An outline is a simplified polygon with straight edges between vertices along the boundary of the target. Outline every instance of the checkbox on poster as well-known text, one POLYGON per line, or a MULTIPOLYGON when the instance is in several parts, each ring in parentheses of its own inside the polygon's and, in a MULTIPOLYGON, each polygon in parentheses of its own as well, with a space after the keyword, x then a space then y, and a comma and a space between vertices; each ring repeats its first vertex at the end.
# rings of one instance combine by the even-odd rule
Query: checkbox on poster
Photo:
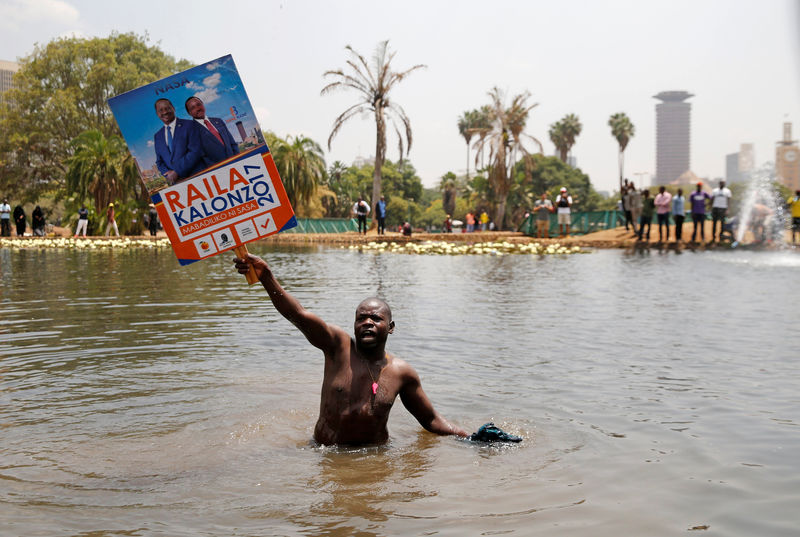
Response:
POLYGON ((272 234, 277 232, 277 228, 271 213, 265 213, 255 217, 253 221, 258 232, 259 236, 264 236, 272 234))

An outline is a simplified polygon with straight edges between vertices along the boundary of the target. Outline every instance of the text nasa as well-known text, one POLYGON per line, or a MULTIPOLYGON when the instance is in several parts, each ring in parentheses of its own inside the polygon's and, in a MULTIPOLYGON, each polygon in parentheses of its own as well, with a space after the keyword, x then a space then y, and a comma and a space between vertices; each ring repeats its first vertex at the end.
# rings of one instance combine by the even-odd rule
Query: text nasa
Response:
POLYGON ((255 201, 261 207, 275 204, 275 200, 268 177, 265 173, 263 166, 245 164, 239 169, 234 167, 191 180, 186 187, 168 191, 164 195, 167 207, 176 225, 182 228, 196 221, 212 217, 241 205, 250 205, 255 201))

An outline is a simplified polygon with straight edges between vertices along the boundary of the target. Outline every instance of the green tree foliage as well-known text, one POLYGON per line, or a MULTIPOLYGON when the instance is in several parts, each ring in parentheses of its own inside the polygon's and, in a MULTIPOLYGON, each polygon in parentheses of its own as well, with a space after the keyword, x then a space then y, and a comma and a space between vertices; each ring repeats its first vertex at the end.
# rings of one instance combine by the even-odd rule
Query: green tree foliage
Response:
POLYGON ((618 153, 619 175, 619 179, 620 193, 622 189, 624 169, 624 152, 630 140, 634 135, 635 129, 633 124, 625 113, 620 112, 612 115, 609 119, 608 123, 611 128, 612 136, 617 140, 619 149, 618 153))
POLYGON ((58 38, 43 46, 36 46, 33 52, 20 60, 21 67, 14 77, 15 87, 4 94, 4 104, 0 110, 0 189, 20 197, 35 199, 42 191, 63 189, 67 169, 66 160, 72 153, 71 141, 85 131, 94 130, 109 138, 120 134, 106 102, 108 98, 191 67, 185 60, 177 61, 156 47, 148 45, 146 36, 112 33, 108 38, 58 38))
POLYGON ((126 201, 130 199, 142 201, 146 200, 146 192, 139 180, 139 175, 134 162, 121 137, 114 135, 107 137, 101 132, 96 130, 90 130, 80 134, 70 144, 72 155, 64 161, 67 166, 66 179, 66 188, 74 194, 79 203, 90 199, 94 201, 95 212, 99 213, 112 202, 126 201))
POLYGON ((455 174, 451 172, 448 172, 441 177, 439 188, 442 194, 442 208, 446 214, 453 214, 456 204, 457 192, 457 183, 455 174))
POLYGON ((324 158, 322 150, 318 143, 307 137, 301 136, 287 136, 285 140, 272 135, 268 145, 270 149, 291 204, 296 210, 310 201, 316 193, 318 188, 324 184, 326 172, 324 158))
MULTIPOLYGON (((573 198, 573 210, 584 211, 605 210, 611 208, 606 200, 596 192, 588 176, 578 168, 574 168, 561 161, 559 157, 536 154, 531 156, 530 169, 526 172, 526 165, 522 161, 516 164, 514 174, 514 182, 509 192, 506 217, 510 222, 519 223, 523 218, 524 213, 530 210, 535 202, 543 192, 547 193, 549 198, 554 201, 559 192, 561 187, 566 187, 573 198)), ((476 182, 475 187, 480 189, 480 184, 476 182)))
POLYGON ((574 114, 567 114, 564 118, 551 125, 549 132, 550 139, 556 147, 563 162, 567 162, 567 158, 570 151, 582 129, 582 125, 578 117, 574 114))
POLYGON ((382 171, 386 153, 387 123, 392 125, 398 138, 399 150, 399 160, 402 161, 404 153, 407 155, 412 143, 410 120, 401 106, 389 97, 391 90, 412 72, 426 66, 419 64, 400 72, 393 70, 391 64, 396 52, 389 52, 388 41, 383 41, 377 47, 370 63, 349 45, 345 47, 349 54, 347 71, 340 69, 325 72, 322 76, 334 79, 321 90, 322 95, 338 90, 347 89, 355 90, 358 94, 358 101, 343 112, 335 119, 328 141, 329 150, 334 138, 343 125, 351 118, 367 113, 373 114, 376 122, 376 144, 374 173, 372 187, 372 207, 376 204, 381 195, 382 183, 382 171))

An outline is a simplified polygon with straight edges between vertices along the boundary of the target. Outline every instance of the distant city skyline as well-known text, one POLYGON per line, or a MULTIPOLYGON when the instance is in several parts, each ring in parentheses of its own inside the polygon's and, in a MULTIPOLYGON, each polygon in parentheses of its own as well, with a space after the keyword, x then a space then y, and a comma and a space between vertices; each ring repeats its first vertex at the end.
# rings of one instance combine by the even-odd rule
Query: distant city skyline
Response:
MULTIPOLYGON (((399 84, 391 97, 411 118, 413 137, 410 159, 426 186, 433 187, 447 171, 464 174, 466 146, 456 127, 460 114, 488 103, 487 92, 496 85, 510 96, 530 90, 532 109, 525 132, 542 141, 546 155, 554 153, 548 134, 549 125, 574 112, 584 127, 571 153, 598 190, 614 191, 618 186, 617 144, 607 123, 613 113, 626 112, 637 130, 625 153, 626 176, 634 180, 634 173, 656 174, 656 121, 652 96, 664 90, 681 89, 692 92, 691 169, 699 177, 725 177, 726 155, 738 151, 742 143, 753 143, 759 166, 773 159, 784 121, 800 124, 800 42, 798 1, 714 0, 674 0, 667 11, 661 5, 630 0, 547 2, 511 2, 506 10, 488 10, 485 3, 469 0, 455 4, 408 0, 400 4, 353 0, 343 4, 296 0, 240 1, 236 6, 235 32, 228 32, 225 39, 207 39, 218 34, 218 3, 198 0, 192 3, 144 1, 114 5, 90 0, 3 0, 0 4, 0 55, 9 61, 32 53, 35 43, 44 44, 59 36, 108 36, 112 31, 145 34, 166 53, 199 64, 229 53, 234 56, 261 127, 282 136, 303 134, 323 145, 327 165, 338 159, 346 163, 375 155, 375 122, 370 118, 356 119, 339 132, 330 150, 326 144, 335 118, 355 101, 347 92, 320 97, 324 72, 345 66, 347 44, 370 60, 378 42, 389 39, 396 70, 427 64, 399 84)), ((389 133, 387 158, 397 160, 395 133, 389 133)))

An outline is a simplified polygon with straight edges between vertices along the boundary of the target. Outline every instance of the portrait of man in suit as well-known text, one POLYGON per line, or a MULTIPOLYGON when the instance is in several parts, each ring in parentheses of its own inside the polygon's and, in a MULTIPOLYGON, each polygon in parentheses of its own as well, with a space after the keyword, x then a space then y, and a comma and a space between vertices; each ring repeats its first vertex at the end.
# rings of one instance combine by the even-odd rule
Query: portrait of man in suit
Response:
POLYGON ((185 103, 186 110, 196 123, 199 128, 204 161, 204 166, 208 167, 239 153, 238 143, 234 139, 223 120, 216 117, 207 117, 204 103, 200 98, 193 96, 187 99, 185 103))
POLYGON ((169 99, 161 98, 155 102, 155 112, 165 125, 154 134, 154 141, 156 157, 156 165, 159 171, 165 178, 170 185, 189 177, 201 171, 206 167, 204 163, 199 130, 194 121, 176 118, 174 107, 169 99))

